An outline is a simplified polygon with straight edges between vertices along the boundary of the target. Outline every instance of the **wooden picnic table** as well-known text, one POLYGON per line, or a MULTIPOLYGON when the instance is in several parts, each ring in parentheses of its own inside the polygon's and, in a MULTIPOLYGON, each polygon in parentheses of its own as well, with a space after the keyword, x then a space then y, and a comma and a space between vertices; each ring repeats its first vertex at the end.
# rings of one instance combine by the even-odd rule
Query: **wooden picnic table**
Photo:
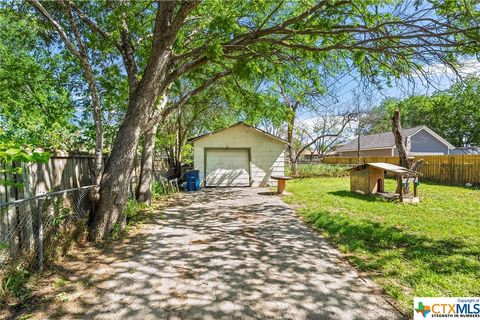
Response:
POLYGON ((270 178, 277 180, 277 194, 283 194, 285 190, 286 182, 287 180, 291 180, 292 178, 293 177, 283 176, 273 176, 270 178))

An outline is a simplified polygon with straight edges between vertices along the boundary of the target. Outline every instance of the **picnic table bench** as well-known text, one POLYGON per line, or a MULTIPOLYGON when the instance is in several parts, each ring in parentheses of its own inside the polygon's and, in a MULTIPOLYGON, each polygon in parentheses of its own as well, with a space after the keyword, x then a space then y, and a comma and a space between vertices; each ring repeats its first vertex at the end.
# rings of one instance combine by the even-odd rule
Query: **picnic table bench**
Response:
POLYGON ((277 180, 277 194, 283 194, 285 190, 286 182, 287 180, 291 180, 292 178, 293 177, 283 176, 273 176, 270 178, 277 180))

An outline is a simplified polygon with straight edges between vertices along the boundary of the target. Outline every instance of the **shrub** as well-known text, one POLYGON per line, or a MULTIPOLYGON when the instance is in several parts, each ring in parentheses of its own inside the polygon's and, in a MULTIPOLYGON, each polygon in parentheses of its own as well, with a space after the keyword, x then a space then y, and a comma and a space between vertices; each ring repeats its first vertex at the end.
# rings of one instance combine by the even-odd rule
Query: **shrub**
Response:
POLYGON ((170 184, 168 181, 164 180, 155 180, 152 184, 152 197, 155 199, 174 193, 178 191, 176 187, 170 184))

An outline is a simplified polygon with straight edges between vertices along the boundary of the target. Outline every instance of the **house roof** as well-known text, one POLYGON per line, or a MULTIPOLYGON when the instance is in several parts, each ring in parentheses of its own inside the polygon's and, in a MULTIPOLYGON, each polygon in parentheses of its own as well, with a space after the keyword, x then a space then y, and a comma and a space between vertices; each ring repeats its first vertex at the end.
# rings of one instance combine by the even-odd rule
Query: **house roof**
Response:
POLYGON ((480 155, 480 147, 459 147, 452 150, 451 154, 457 154, 474 155, 480 155))
POLYGON ((210 136, 214 135, 218 133, 238 126, 242 126, 251 130, 253 130, 268 137, 269 138, 279 141, 283 143, 288 144, 288 141, 287 141, 283 139, 258 128, 254 127, 244 123, 245 122, 239 122, 235 124, 225 128, 221 129, 195 137, 188 140, 190 142, 194 142, 210 136))
MULTIPOLYGON (((392 132, 384 132, 376 134, 360 136, 360 146, 361 150, 374 149, 378 149, 391 148, 395 147, 395 141, 394 136, 392 132)), ((442 143, 446 145, 450 149, 454 149, 455 147, 432 130, 426 126, 418 126, 401 130, 404 137, 410 136, 410 137, 422 130, 426 131, 433 136, 442 143)), ((359 140, 355 139, 336 149, 337 152, 352 151, 356 151, 358 148, 358 141, 359 140)))
POLYGON ((368 163, 357 166, 347 170, 361 169, 365 168, 369 166, 385 170, 390 172, 395 173, 402 175, 419 175, 419 173, 415 171, 396 165, 388 163, 384 163, 381 162, 377 163, 368 163))

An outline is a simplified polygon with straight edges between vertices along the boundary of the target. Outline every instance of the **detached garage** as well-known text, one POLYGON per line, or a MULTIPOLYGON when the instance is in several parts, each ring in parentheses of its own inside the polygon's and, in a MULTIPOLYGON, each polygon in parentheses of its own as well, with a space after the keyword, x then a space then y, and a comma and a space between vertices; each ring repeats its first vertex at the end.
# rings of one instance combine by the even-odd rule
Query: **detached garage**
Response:
POLYGON ((190 140, 194 146, 194 168, 200 171, 200 175, 204 187, 240 187, 276 185, 276 180, 271 179, 271 176, 284 176, 284 170, 286 141, 261 130, 240 122, 230 127, 197 137, 190 140))

